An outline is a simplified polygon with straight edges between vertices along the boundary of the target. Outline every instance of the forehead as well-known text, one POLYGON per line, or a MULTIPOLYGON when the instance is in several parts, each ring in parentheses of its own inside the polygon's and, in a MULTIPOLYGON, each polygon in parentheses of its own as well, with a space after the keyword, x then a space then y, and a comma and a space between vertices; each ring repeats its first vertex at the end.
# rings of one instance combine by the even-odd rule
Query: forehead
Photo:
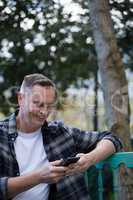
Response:
POLYGON ((32 98, 36 98, 41 100, 45 100, 49 99, 54 100, 55 98, 55 89, 51 86, 46 86, 34 85, 31 90, 31 96, 32 98))

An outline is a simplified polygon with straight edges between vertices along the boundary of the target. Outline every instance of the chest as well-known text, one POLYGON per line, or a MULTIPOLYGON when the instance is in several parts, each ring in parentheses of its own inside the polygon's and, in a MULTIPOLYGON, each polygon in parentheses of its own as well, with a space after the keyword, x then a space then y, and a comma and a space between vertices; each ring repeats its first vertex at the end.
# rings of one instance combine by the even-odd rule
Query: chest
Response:
POLYGON ((59 130, 52 132, 49 131, 49 133, 45 135, 44 136, 44 147, 46 151, 49 161, 57 160, 63 158, 65 158, 69 156, 74 156, 76 153, 76 147, 72 136, 68 134, 65 130, 59 129, 61 130, 59 130))
POLYGON ((19 166, 20 174, 22 175, 31 171, 33 171, 42 167, 46 164, 48 163, 48 161, 46 153, 43 145, 42 136, 41 134, 37 134, 35 135, 19 135, 14 143, 14 147, 16 155, 16 158, 19 166))

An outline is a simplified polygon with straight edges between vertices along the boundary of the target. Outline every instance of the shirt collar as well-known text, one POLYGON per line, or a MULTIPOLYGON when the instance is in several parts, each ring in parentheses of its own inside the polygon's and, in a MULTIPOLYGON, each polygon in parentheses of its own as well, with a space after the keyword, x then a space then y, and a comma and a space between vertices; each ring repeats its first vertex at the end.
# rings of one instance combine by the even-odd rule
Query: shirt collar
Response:
POLYGON ((18 109, 16 112, 11 115, 10 114, 9 121, 9 126, 8 133, 9 135, 17 133, 16 119, 16 116, 18 112, 18 109))
MULTIPOLYGON (((12 114, 10 115, 9 120, 9 125, 8 134, 10 135, 14 135, 16 138, 17 134, 17 130, 16 117, 19 111, 19 109, 17 110, 12 114)), ((48 127, 48 123, 49 122, 45 121, 41 129, 45 129, 48 127)))
MULTIPOLYGON (((16 117, 19 111, 20 110, 16 110, 11 116, 10 114, 9 121, 9 125, 8 134, 11 136, 17 137, 18 133, 17 132, 16 117)), ((47 130, 51 129, 52 127, 52 131, 53 133, 57 131, 58 127, 58 126, 62 126, 62 121, 53 121, 49 122, 45 121, 41 129, 42 131, 42 133, 47 130)))

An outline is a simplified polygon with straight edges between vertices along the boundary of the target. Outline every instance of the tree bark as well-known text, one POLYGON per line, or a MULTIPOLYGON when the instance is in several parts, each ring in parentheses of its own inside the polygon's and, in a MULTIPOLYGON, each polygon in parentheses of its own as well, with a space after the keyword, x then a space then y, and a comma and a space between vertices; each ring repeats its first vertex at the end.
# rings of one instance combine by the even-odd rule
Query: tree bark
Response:
MULTIPOLYGON (((104 97, 107 120, 108 125, 111 130, 120 137, 123 142, 124 146, 124 150, 131 151, 130 133, 129 126, 129 115, 130 117, 129 109, 129 105, 128 86, 125 73, 124 67, 120 53, 118 48, 117 43, 114 32, 113 25, 110 14, 109 4, 109 0, 90 0, 90 15, 93 33, 95 42, 95 46, 97 55, 99 69, 101 77, 103 91, 104 97)), ((133 199, 132 193, 133 189, 131 186, 131 177, 126 175, 122 174, 122 184, 126 185, 125 189, 121 192, 120 199, 126 200, 133 199)))
POLYGON ((108 0, 90 0, 90 13, 91 21, 94 37, 96 50, 97 54, 98 62, 102 83, 103 92, 104 96, 106 113, 108 126, 113 129, 123 141, 125 150, 131 150, 130 138, 129 123, 129 104, 128 89, 127 82, 121 56, 118 49, 116 40, 113 28, 109 10, 109 5, 108 0))
POLYGON ((93 129, 94 131, 98 131, 98 71, 97 67, 95 72, 94 70, 94 85, 95 83, 94 90, 94 108, 93 123, 93 129))

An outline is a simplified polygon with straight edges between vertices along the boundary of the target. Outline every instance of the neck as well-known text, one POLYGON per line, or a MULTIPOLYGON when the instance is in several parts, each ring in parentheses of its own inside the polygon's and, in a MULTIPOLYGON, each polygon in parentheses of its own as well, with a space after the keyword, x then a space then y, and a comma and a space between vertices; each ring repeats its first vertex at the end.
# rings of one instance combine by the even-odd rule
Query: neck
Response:
POLYGON ((23 117, 23 115, 19 112, 17 117, 16 118, 17 129, 22 132, 29 133, 33 132, 40 128, 40 127, 35 126, 34 123, 32 126, 32 123, 27 120, 24 119, 27 117, 23 117))

